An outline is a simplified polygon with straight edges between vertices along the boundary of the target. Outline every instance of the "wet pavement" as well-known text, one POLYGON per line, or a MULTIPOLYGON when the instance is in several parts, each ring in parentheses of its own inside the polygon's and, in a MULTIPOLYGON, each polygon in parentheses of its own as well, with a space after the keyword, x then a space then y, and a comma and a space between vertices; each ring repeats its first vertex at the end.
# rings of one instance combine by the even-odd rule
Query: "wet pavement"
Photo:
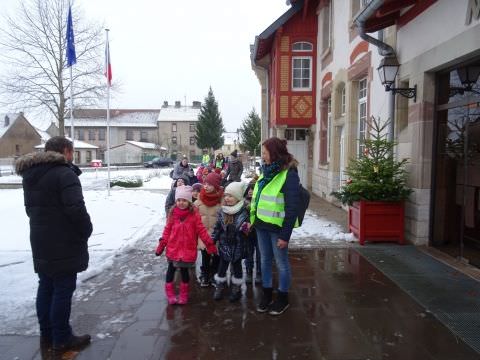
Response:
MULTIPOLYGON (((302 359, 355 360, 397 359, 426 360, 437 359, 460 360, 479 359, 480 355, 452 334, 447 328, 359 254, 354 247, 293 250, 290 254, 293 278, 290 296, 291 307, 282 315, 277 317, 255 312, 255 305, 260 295, 260 287, 244 286, 242 300, 231 305, 227 299, 217 302, 212 299, 213 288, 200 288, 192 279, 189 305, 167 305, 164 293, 165 257, 158 258, 153 255, 153 239, 144 239, 136 248, 120 255, 110 269, 80 285, 73 307, 72 324, 78 334, 89 332, 93 338, 93 343, 75 358, 80 360, 93 359, 302 359)), ((41 359, 37 336, 0 336, 0 359, 41 359)), ((326 216, 344 218, 342 210, 320 204, 324 209, 326 216)))
MULTIPOLYGON (((450 331, 356 252, 354 248, 329 248, 292 252, 290 257, 293 270, 293 285, 290 295, 291 307, 279 317, 256 313, 254 309, 259 296, 260 287, 250 286, 244 288, 244 295, 240 303, 230 304, 227 299, 217 302, 212 300, 213 288, 204 289, 193 283, 190 303, 185 306, 167 306, 163 290, 164 280, 165 260, 156 258, 148 251, 137 250, 125 255, 111 271, 90 280, 90 286, 98 290, 74 304, 72 323, 78 333, 89 332, 93 337, 93 343, 78 355, 77 359, 307 359, 334 359, 343 360, 366 359, 479 359, 479 355, 453 335, 450 331), (141 272, 143 276, 136 278, 125 275, 141 272)), ((38 349, 38 337, 12 337, 0 337, 0 359, 42 359, 38 349)))

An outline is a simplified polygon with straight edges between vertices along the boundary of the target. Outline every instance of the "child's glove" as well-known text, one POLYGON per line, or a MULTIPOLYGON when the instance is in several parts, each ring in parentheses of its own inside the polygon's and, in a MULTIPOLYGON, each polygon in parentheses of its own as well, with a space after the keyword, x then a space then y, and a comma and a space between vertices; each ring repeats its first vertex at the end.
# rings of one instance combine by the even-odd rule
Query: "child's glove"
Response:
POLYGON ((210 254, 218 254, 218 252, 217 247, 213 244, 209 244, 211 245, 206 246, 207 253, 210 254))
POLYGON ((250 230, 250 224, 246 222, 244 222, 240 227, 240 229, 245 235, 249 235, 248 234, 250 230))
POLYGON ((159 241, 159 243, 156 249, 155 254, 156 256, 160 256, 163 252, 165 247, 162 243, 162 238, 160 238, 159 241))

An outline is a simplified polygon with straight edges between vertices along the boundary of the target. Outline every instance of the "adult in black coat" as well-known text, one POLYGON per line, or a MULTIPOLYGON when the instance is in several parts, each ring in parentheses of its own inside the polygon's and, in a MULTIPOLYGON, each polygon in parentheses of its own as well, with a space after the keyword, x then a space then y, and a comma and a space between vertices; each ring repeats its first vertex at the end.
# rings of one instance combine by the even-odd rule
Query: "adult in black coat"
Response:
POLYGON ((90 342, 90 335, 77 336, 73 335, 69 320, 73 293, 76 287, 77 273, 87 269, 89 257, 87 243, 92 231, 92 224, 84 202, 81 185, 78 176, 82 172, 70 162, 73 160, 73 143, 64 137, 53 137, 45 144, 45 152, 30 153, 19 158, 16 163, 16 172, 23 177, 24 201, 26 212, 30 220, 30 239, 34 268, 39 277, 36 305, 41 337, 40 342, 41 347, 52 347, 55 352, 62 352, 82 347, 90 342))
POLYGON ((243 172, 243 165, 241 161, 238 157, 238 153, 237 150, 235 150, 231 153, 226 176, 227 181, 227 185, 232 182, 240 182, 241 180, 241 176, 243 172))

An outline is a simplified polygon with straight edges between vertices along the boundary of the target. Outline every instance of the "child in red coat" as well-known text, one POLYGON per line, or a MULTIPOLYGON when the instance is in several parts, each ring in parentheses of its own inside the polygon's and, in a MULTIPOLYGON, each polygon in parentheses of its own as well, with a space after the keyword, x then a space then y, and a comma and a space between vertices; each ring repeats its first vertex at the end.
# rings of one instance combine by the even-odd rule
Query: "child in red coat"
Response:
POLYGON ((166 255, 168 262, 168 266, 166 277, 165 290, 169 304, 185 304, 188 302, 189 283, 189 268, 194 268, 197 256, 197 242, 198 236, 203 241, 208 252, 212 254, 216 254, 217 250, 211 238, 201 220, 200 214, 192 205, 192 189, 189 185, 177 188, 175 195, 175 205, 170 211, 167 222, 155 253, 159 257, 166 247, 166 255), (178 267, 180 269, 182 278, 178 300, 175 294, 175 290, 173 281, 175 272, 178 267))

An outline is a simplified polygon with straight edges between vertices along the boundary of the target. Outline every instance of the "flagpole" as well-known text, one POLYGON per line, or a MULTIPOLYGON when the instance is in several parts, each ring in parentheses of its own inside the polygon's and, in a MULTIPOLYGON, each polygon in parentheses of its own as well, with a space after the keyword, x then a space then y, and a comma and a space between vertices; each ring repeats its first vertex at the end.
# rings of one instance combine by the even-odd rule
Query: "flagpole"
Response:
POLYGON ((107 66, 106 71, 107 71, 106 75, 107 81, 107 172, 108 174, 107 195, 110 196, 110 128, 109 124, 110 120, 110 81, 108 73, 109 57, 109 29, 105 29, 106 33, 107 48, 106 55, 107 66))
POLYGON ((74 145, 74 138, 75 140, 74 133, 74 117, 73 113, 74 109, 73 104, 73 81, 72 70, 73 66, 74 65, 70 66, 70 111, 71 131, 71 139, 73 143, 73 147, 74 145))
MULTIPOLYGON (((67 26, 66 41, 67 45, 66 50, 67 65, 70 69, 70 113, 71 129, 70 127, 72 143, 74 141, 74 117, 73 113, 74 109, 73 104, 73 65, 76 64, 76 55, 74 41, 73 23, 72 16, 71 8, 71 4, 69 1, 69 5, 67 19, 67 26)), ((65 127, 61 130, 64 134, 65 127)))

